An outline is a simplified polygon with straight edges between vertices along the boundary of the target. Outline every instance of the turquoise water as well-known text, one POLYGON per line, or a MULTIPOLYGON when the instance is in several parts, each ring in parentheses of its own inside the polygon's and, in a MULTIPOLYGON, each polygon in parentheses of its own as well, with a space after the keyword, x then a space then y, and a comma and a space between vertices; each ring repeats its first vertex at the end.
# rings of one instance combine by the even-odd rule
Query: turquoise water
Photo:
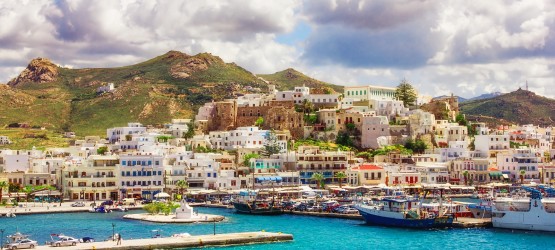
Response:
MULTIPOLYGON (((290 233, 294 235, 294 241, 274 244, 249 245, 223 248, 218 249, 372 249, 376 248, 397 249, 549 249, 555 249, 555 234, 551 233, 511 230, 485 229, 452 229, 418 230, 364 225, 362 221, 287 215, 275 216, 253 216, 236 214, 228 209, 206 208, 199 208, 200 213, 220 214, 227 217, 227 221, 216 224, 216 233, 238 232, 267 230, 265 231, 290 233)), ((74 213, 70 214, 22 215, 15 218, 0 218, 0 229, 6 229, 5 235, 15 232, 17 228, 23 233, 29 234, 40 243, 50 239, 49 234, 54 233, 63 233, 67 235, 78 237, 91 236, 99 240, 105 239, 112 234, 112 223, 115 223, 115 232, 121 232, 123 239, 136 238, 147 238, 151 236, 151 230, 161 230, 164 237, 176 233, 187 232, 193 235, 208 234, 213 234, 213 224, 160 224, 122 219, 123 213, 114 213, 108 214, 74 213)))

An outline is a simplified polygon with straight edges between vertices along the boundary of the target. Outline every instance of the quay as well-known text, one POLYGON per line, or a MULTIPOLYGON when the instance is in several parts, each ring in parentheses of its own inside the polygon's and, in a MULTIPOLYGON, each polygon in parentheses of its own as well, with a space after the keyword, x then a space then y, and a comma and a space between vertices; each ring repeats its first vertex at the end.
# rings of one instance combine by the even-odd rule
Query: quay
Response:
MULTIPOLYGON (((21 203, 20 202, 21 206, 9 207, 0 207, 0 217, 4 217, 8 214, 22 215, 39 214, 62 213, 88 212, 91 207, 90 205, 83 207, 72 207, 70 202, 64 202, 60 207, 60 203, 43 204, 39 203, 35 204, 31 203, 21 203)), ((133 210, 142 209, 143 205, 139 205, 135 206, 127 206, 126 209, 133 210)))
MULTIPOLYGON (((237 245, 252 244, 271 243, 289 241, 293 241, 293 235, 289 234, 266 232, 245 232, 241 233, 236 233, 209 235, 188 236, 180 237, 155 238, 149 239, 129 239, 131 240, 122 239, 120 246, 114 241, 110 241, 87 243, 80 243, 75 246, 62 247, 61 249, 74 250, 82 250, 89 249, 102 250, 107 249, 130 250, 173 249, 171 248, 194 248, 206 246, 224 246, 237 245)), ((56 247, 44 246, 37 246, 35 249, 39 250, 56 249, 56 247)))

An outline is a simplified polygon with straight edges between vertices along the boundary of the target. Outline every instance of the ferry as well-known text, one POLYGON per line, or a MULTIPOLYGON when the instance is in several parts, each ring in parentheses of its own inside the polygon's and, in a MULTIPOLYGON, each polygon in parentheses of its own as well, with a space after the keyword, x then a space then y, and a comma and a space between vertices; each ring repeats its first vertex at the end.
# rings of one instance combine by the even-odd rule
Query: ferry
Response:
POLYGON ((454 215, 448 212, 446 208, 442 206, 441 199, 436 211, 423 208, 422 202, 425 197, 419 199, 408 196, 401 196, 397 197, 388 197, 372 203, 355 205, 355 207, 362 216, 367 224, 374 224, 388 226, 416 228, 437 228, 448 227, 452 225, 454 219, 454 215))
MULTIPOLYGON (((555 198, 542 197, 542 193, 538 190, 530 187, 522 186, 521 188, 530 193, 530 197, 521 196, 521 195, 513 197, 502 197, 494 199, 492 210, 492 221, 493 227, 499 228, 544 231, 548 231, 555 232, 555 198)), ((554 189, 550 188, 544 188, 552 193, 554 189)))

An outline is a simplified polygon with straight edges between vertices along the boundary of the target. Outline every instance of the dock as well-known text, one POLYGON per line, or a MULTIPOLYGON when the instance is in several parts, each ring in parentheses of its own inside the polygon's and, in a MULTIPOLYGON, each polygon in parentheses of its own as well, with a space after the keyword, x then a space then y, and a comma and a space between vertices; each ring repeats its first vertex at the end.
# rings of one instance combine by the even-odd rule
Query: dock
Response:
MULTIPOLYGON (((79 243, 75 246, 61 247, 59 249, 74 250, 82 250, 89 249, 101 250, 108 249, 131 250, 171 249, 174 248, 196 248, 206 246, 224 246, 237 245, 252 244, 271 243, 289 241, 293 240, 293 235, 289 234, 265 232, 246 232, 242 233, 236 233, 209 235, 190 236, 180 237, 155 238, 149 239, 129 239, 131 240, 122 239, 120 246, 114 241, 110 241, 87 243, 79 243)), ((57 249, 57 247, 47 246, 38 246, 34 249, 41 250, 48 250, 57 249)))
POLYGON ((461 217, 457 217, 455 221, 453 223, 453 227, 458 228, 487 228, 492 227, 492 225, 491 218, 475 218, 461 217))

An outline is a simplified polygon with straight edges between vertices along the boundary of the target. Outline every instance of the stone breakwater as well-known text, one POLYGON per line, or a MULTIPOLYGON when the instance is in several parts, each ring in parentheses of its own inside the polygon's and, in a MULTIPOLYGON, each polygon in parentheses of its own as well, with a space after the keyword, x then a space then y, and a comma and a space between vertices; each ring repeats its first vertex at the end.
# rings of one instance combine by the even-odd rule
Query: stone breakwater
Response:
MULTIPOLYGON (((70 250, 80 250, 91 249, 100 250, 107 249, 130 250, 170 249, 175 248, 194 248, 206 246, 224 246, 235 245, 254 244, 280 242, 293 240, 293 235, 289 234, 265 232, 245 232, 243 233, 234 233, 210 235, 205 235, 146 239, 137 239, 129 240, 123 239, 120 245, 113 241, 86 243, 80 243, 75 246, 64 247, 63 249, 70 250)), ((46 246, 38 246, 34 249, 41 250, 51 249, 54 247, 46 246)))

